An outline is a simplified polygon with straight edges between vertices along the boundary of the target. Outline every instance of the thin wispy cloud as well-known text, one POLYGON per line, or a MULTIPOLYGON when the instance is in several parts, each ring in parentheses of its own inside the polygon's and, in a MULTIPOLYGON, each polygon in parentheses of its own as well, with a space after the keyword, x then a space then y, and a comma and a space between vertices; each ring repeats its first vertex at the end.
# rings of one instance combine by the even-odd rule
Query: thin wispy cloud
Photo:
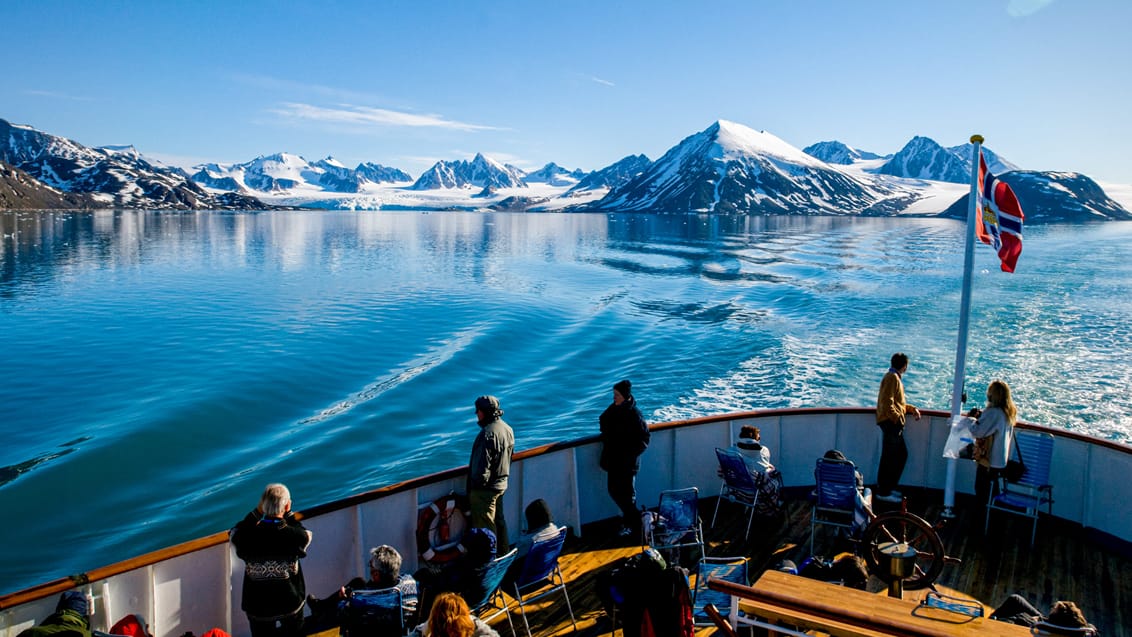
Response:
POLYGON ((1023 17, 1031 15, 1043 9, 1051 4, 1055 0, 1010 0, 1007 9, 1007 13, 1012 17, 1023 17))
POLYGON ((323 97, 333 101, 360 103, 370 102, 375 103, 386 102, 390 101, 378 95, 346 89, 318 84, 285 79, 270 76, 238 73, 234 73, 229 76, 235 82, 260 89, 283 92, 293 95, 311 95, 323 97))
POLYGON ((94 98, 83 96, 72 95, 60 92, 43 90, 27 89, 21 92, 27 95, 74 101, 94 101, 94 98))
POLYGON ((603 85, 611 87, 617 86, 611 81, 600 78, 595 76, 591 76, 590 79, 594 82, 603 85))
POLYGON ((350 125, 362 127, 397 127, 434 128, 466 131, 505 130, 498 127, 468 123, 449 119, 437 114, 422 114, 345 104, 330 108, 294 102, 285 104, 270 111, 285 118, 339 125, 350 125))

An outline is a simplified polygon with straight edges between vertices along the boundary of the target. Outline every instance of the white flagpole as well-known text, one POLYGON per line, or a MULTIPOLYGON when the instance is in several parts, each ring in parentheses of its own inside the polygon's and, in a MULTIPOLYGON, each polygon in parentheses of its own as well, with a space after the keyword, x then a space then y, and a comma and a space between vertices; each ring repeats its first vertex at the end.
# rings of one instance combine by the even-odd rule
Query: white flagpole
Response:
MULTIPOLYGON (((973 145, 971 182, 964 259, 964 266, 954 380, 949 423, 953 423, 962 411, 964 381, 974 255, 975 228, 978 221, 978 181, 980 165, 981 145, 984 140, 982 136, 976 134, 971 136, 970 141, 973 145)), ((955 458, 948 458, 944 496, 944 508, 941 515, 947 518, 955 517, 954 509, 957 462, 955 458)))

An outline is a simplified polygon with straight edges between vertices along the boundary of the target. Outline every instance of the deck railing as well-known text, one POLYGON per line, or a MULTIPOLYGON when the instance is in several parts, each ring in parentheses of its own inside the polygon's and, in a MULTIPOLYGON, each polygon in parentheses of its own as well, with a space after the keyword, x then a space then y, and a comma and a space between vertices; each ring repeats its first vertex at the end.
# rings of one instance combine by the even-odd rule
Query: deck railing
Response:
MULTIPOLYGON (((59 592, 77 587, 89 593, 93 601, 92 627, 103 630, 128 613, 141 613, 148 618, 155 637, 176 637, 190 630, 198 635, 215 626, 238 636, 248 635, 246 619, 240 608, 243 563, 233 554, 224 531, 132 559, 0 597, 0 637, 12 637, 52 612, 59 592)), ((814 460, 835 447, 856 463, 869 483, 874 481, 881 441, 872 408, 822 408, 759 411, 656 424, 637 482, 639 504, 655 506, 661 490, 696 485, 704 498, 714 496, 719 486, 714 448, 729 446, 743 424, 757 425, 787 486, 813 485, 814 460)), ((364 573, 368 547, 384 543, 397 547, 404 556, 404 571, 417 569, 415 527, 418 505, 464 489, 465 468, 456 468, 322 504, 299 513, 315 537, 303 566, 309 593, 327 595, 352 576, 364 573)), ((1052 464, 1055 488, 1054 515, 1132 543, 1132 480, 1132 448, 1068 432, 1022 424, 1025 428, 1045 430, 1056 437, 1052 464)), ((605 475, 598 466, 600 443, 596 436, 517 452, 503 508, 513 530, 519 529, 524 505, 537 498, 546 499, 557 520, 580 532, 583 524, 615 516, 618 511, 606 493, 605 475)), ((925 411, 922 422, 910 421, 905 432, 910 453, 901 484, 943 490, 947 464, 941 455, 948 433, 948 413, 925 411)), ((973 491, 973 463, 959 462, 956 485, 961 493, 973 491)))

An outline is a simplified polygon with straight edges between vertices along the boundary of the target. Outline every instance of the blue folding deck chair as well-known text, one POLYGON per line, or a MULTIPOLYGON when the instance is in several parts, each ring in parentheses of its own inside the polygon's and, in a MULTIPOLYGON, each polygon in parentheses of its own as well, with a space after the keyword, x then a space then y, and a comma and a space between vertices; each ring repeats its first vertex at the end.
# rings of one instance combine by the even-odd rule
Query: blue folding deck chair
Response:
POLYGON ((1019 480, 1011 482, 1001 478, 998 493, 992 496, 987 506, 984 534, 989 530, 990 512, 994 510, 1032 518, 1031 548, 1036 537, 1036 526, 1040 510, 1044 504, 1048 514, 1052 515, 1052 486, 1049 482, 1054 437, 1049 433, 1027 432, 1015 430, 1013 436, 1017 454, 1025 465, 1025 471, 1019 480))
POLYGON ((557 535, 547 539, 534 542, 526 555, 520 572, 514 584, 514 597, 518 604, 527 634, 531 637, 531 631, 525 613, 525 606, 560 590, 565 599, 570 618, 575 631, 577 627, 565 583, 560 570, 558 560, 564 546, 568 531, 568 527, 563 527, 557 535))
POLYGON ((500 589, 504 577, 517 555, 517 548, 513 548, 510 552, 493 560, 476 571, 480 578, 461 593, 473 613, 485 622, 489 622, 500 615, 505 613, 513 636, 515 632, 506 601, 500 589))
POLYGON ((722 477, 720 490, 712 520, 711 527, 713 529, 718 514, 720 503, 726 501, 738 504, 749 509, 748 522, 745 534, 744 540, 748 539, 759 496, 759 484, 751 474, 741 453, 734 449, 715 448, 722 477))
POLYGON ((404 635, 406 631, 402 606, 402 593, 398 588, 392 588, 352 591, 347 602, 344 632, 348 637, 388 637, 404 635))
POLYGON ((693 621, 696 626, 705 626, 714 625, 714 621, 704 607, 712 603, 721 615, 728 616, 739 609, 732 609, 731 595, 707 588, 708 577, 743 585, 749 585, 749 559, 745 557, 705 557, 699 561, 695 586, 693 592, 693 621))
POLYGON ((811 522, 810 555, 813 555, 816 525, 829 525, 847 529, 853 529, 856 509, 857 491, 856 466, 850 461, 822 457, 816 460, 815 475, 816 482, 815 499, 812 509, 811 522))
MULTIPOLYGON (((678 558, 679 550, 684 547, 699 547, 699 557, 704 555, 704 542, 698 506, 698 490, 695 486, 681 489, 662 491, 657 512, 658 518, 654 523, 645 525, 646 542, 653 548, 659 551, 672 551, 678 558)), ((677 563, 679 559, 669 559, 670 563, 677 563)))

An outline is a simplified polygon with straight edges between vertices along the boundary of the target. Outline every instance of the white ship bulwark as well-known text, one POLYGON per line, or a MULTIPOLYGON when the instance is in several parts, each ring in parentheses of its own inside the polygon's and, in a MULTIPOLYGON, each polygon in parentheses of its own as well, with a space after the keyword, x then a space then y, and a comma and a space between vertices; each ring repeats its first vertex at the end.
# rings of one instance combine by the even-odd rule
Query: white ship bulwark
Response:
MULTIPOLYGON (((212 535, 111 565, 0 597, 0 637, 12 637, 52 613, 60 591, 76 588, 87 592, 94 600, 92 627, 103 631, 128 612, 147 616, 154 637, 177 637, 188 631, 198 634, 217 626, 239 637, 249 635, 245 615, 239 610, 243 566, 228 543, 226 530, 212 535)), ((705 496, 716 493, 719 483, 714 447, 728 447, 743 424, 760 426, 763 440, 774 452, 773 462, 782 472, 788 488, 812 485, 814 460, 834 447, 853 459, 872 483, 881 447, 873 408, 818 408, 773 410, 732 414, 654 425, 652 441, 645 455, 637 485, 641 503, 655 502, 661 490, 696 485, 705 496)), ((402 549, 406 572, 417 568, 415 529, 418 505, 463 489, 465 468, 461 467, 370 491, 302 511, 303 521, 315 539, 303 564, 309 591, 332 591, 353 574, 364 572, 368 547, 386 543, 402 549)), ((1051 474, 1055 485, 1053 514, 1120 545, 1132 546, 1132 448, 1070 432, 1020 424, 1055 435, 1051 474)), ((523 504, 540 497, 548 501, 557 521, 580 533, 584 524, 615 516, 618 512, 606 493, 605 475, 597 465, 600 448, 596 437, 533 448, 516 454, 504 505, 509 520, 521 520, 523 504)), ((906 431, 910 454, 902 485, 943 490, 947 463, 942 454, 949 431, 947 413, 927 410, 921 423, 911 423, 906 431)), ((959 462, 958 489, 970 494, 974 475, 973 463, 959 462)))

